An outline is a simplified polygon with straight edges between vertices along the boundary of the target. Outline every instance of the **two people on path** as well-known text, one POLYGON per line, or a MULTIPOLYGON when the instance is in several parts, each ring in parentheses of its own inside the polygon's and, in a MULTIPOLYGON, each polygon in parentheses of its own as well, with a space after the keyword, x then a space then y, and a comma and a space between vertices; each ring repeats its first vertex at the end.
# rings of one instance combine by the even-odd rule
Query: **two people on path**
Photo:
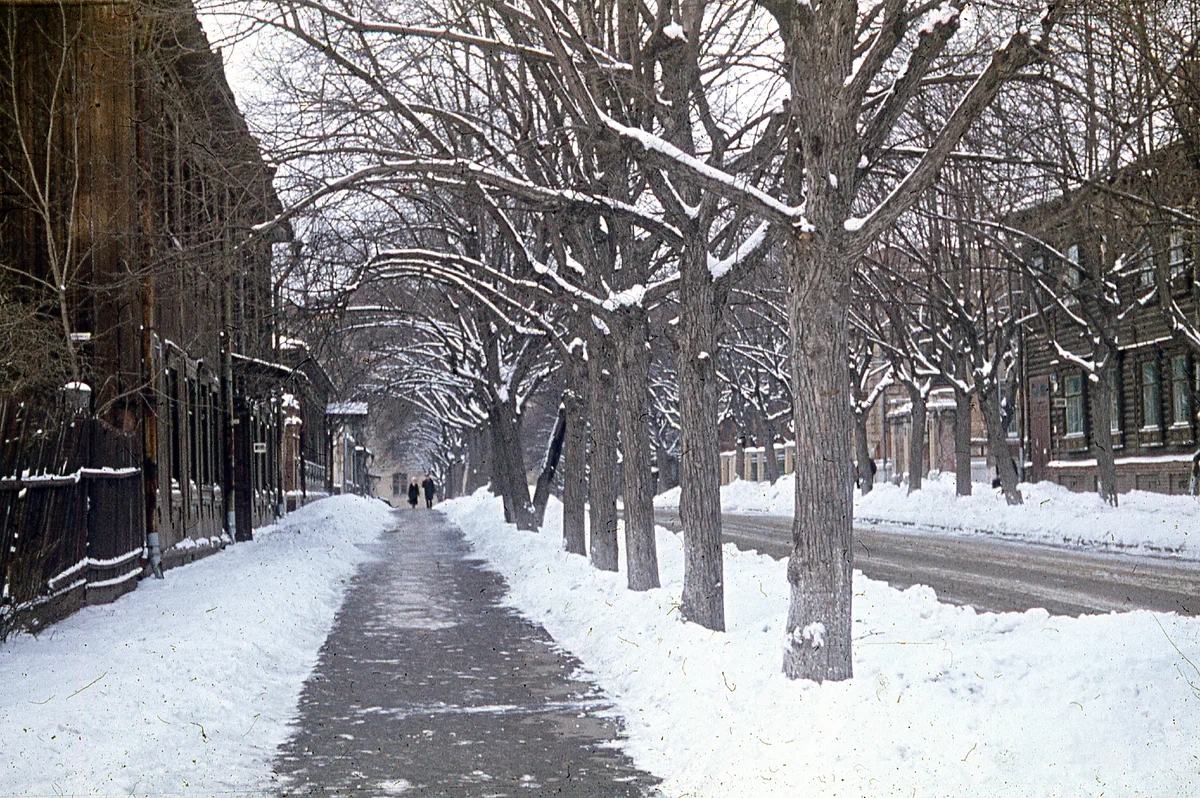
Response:
POLYGON ((426 507, 431 508, 433 503, 433 499, 436 492, 436 485, 430 476, 426 476, 422 483, 418 486, 417 478, 412 478, 407 490, 407 496, 409 505, 415 509, 418 503, 422 488, 424 492, 426 507))

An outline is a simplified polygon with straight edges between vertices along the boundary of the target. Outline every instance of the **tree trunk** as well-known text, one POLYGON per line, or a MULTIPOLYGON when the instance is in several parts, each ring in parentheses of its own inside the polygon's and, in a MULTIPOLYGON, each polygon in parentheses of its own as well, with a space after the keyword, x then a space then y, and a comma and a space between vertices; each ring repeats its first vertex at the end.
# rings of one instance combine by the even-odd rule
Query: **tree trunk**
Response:
POLYGON ((655 453, 655 463, 658 470, 656 489, 657 493, 662 493, 675 487, 678 483, 677 473, 678 469, 675 459, 665 446, 657 445, 655 453))
POLYGON ((685 249, 680 294, 680 321, 677 339, 681 429, 680 496, 680 514, 684 547, 684 583, 681 600, 683 618, 720 632, 725 629, 721 535, 720 476, 720 450, 716 430, 719 408, 719 391, 715 363, 719 310, 703 244, 696 244, 685 249))
POLYGON ((1006 501, 1010 505, 1023 505, 1023 498, 1017 488, 1018 475, 1008 447, 1006 431, 1000 407, 997 387, 993 384, 989 390, 977 389, 981 409, 987 429, 988 448, 996 465, 1001 485, 1006 501))
POLYGON ((637 306, 622 310, 618 322, 620 333, 618 348, 618 379, 621 452, 623 457, 622 471, 625 537, 628 585, 631 590, 647 590, 660 586, 656 548, 649 435, 649 379, 650 353, 647 346, 649 327, 645 311, 637 306))
POLYGON ((538 477, 533 498, 534 525, 540 528, 543 524, 545 512, 562 452, 567 424, 566 396, 564 396, 557 413, 556 423, 551 435, 543 465, 538 477))
POLYGON ((856 470, 857 482, 862 495, 866 495, 873 489, 874 474, 871 468, 872 460, 868 445, 866 420, 868 409, 854 415, 854 432, 856 455, 856 470))
POLYGON ((972 494, 971 449, 971 394, 955 386, 955 420, 954 425, 955 447, 956 496, 968 496, 972 494))
POLYGON ((774 440, 776 436, 775 424, 764 414, 760 419, 760 436, 764 451, 764 466, 766 480, 772 485, 776 483, 780 476, 780 471, 775 449, 774 440))
POLYGON ((796 447, 795 519, 793 526, 793 548, 787 571, 791 592, 787 623, 788 639, 783 668, 789 678, 844 680, 852 677, 851 624, 853 554, 851 444, 853 429, 848 368, 849 350, 847 323, 851 259, 826 240, 796 232, 788 243, 786 258, 792 355, 791 359, 796 447))
POLYGON ((744 481, 746 478, 745 434, 738 433, 735 440, 734 459, 734 475, 737 480, 744 481))
POLYGON ((587 404, 582 393, 587 389, 586 368, 581 362, 573 362, 570 366, 571 389, 564 394, 564 401, 567 411, 567 426, 563 457, 563 545, 567 552, 586 556, 586 541, 585 514, 588 486, 587 463, 587 404))
POLYGON ((447 467, 447 476, 446 483, 443 487, 443 495, 446 500, 457 498, 463 479, 463 467, 462 452, 458 451, 454 455, 447 467))
POLYGON ((494 402, 489 421, 492 433, 493 488, 503 499, 506 522, 516 524, 521 530, 536 530, 525 472, 520 432, 520 419, 510 402, 494 402))
POLYGON ((920 490, 925 470, 925 450, 927 446, 926 431, 926 396, 918 386, 908 385, 907 387, 911 402, 910 421, 910 433, 908 441, 908 465, 909 493, 920 490))
POLYGON ((1115 459, 1112 432, 1111 393, 1112 385, 1110 376, 1113 357, 1107 346, 1101 342, 1094 353, 1095 361, 1101 366, 1097 369, 1095 381, 1089 380, 1087 387, 1087 406, 1091 429, 1091 444, 1097 460, 1097 491, 1101 499, 1114 507, 1118 505, 1115 459))
POLYGON ((618 419, 616 386, 613 372, 615 356, 610 336, 592 327, 590 335, 588 370, 590 392, 589 403, 590 426, 589 487, 590 558, 593 566, 601 570, 618 571, 617 517, 616 504, 618 489, 618 419))
POLYGON ((468 440, 466 493, 469 495, 489 483, 492 472, 490 449, 491 434, 483 427, 473 429, 469 432, 468 440))

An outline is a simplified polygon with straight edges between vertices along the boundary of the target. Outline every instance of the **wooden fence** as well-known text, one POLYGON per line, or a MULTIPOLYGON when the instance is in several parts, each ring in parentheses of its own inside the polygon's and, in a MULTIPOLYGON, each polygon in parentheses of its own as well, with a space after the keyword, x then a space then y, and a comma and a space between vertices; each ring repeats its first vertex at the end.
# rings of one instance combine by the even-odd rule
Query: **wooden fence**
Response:
POLYGON ((18 624, 48 621, 69 613, 82 604, 109 601, 134 588, 143 568, 144 510, 140 461, 141 444, 139 434, 122 432, 100 420, 62 408, 50 412, 0 400, 0 635, 18 624))

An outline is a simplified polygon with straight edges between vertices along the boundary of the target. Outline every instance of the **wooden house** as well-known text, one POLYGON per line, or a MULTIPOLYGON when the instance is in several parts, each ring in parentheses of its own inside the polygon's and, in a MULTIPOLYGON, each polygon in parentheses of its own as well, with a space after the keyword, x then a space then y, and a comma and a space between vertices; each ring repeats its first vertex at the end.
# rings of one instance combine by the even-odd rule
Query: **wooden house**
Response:
MULTIPOLYGON (((268 167, 233 99, 219 56, 212 51, 189 0, 146 2, 79 0, 51 3, 5 0, 0 2, 0 264, 0 294, 37 309, 64 344, 49 354, 89 392, 91 413, 106 429, 129 436, 139 452, 138 534, 113 559, 119 566, 97 571, 97 582, 134 578, 141 573, 143 545, 154 568, 187 562, 268 521, 283 509, 285 458, 301 454, 286 447, 287 424, 297 396, 309 396, 305 372, 280 362, 271 272, 272 247, 290 237, 285 225, 254 234, 254 227, 275 218, 280 210, 268 167)), ((104 529, 88 528, 87 536, 103 536, 104 529)))
POLYGON ((1046 310, 1041 324, 1033 327, 1025 349, 1023 404, 1030 479, 1049 479, 1074 490, 1091 491, 1097 488, 1096 446, 1106 445, 1093 422, 1101 401, 1100 376, 1091 374, 1098 338, 1111 338, 1111 368, 1107 369, 1108 405, 1118 493, 1136 489, 1178 494, 1188 490, 1192 457, 1198 449, 1200 379, 1200 350, 1187 343, 1186 328, 1200 324, 1200 253, 1197 249, 1197 193, 1200 171, 1182 146, 1172 146, 1123 170, 1112 184, 1078 190, 1020 214, 1019 226, 1037 236, 1045 245, 1030 246, 1025 254, 1035 272, 1046 273, 1063 301, 1056 304, 1045 291, 1040 296, 1046 310), (1170 306, 1177 309, 1182 329, 1171 320, 1170 306), (1048 341, 1056 340, 1065 351, 1057 351, 1048 341), (1091 328, 1076 320, 1092 319, 1091 328))

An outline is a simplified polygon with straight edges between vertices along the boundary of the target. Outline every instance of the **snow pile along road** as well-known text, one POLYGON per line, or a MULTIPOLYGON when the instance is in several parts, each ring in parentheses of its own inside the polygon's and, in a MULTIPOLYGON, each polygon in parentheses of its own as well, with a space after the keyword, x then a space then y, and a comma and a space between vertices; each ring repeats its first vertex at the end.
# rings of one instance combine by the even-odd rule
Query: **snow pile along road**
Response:
POLYGON ((16 636, 0 648, 0 795, 195 795, 250 795, 270 788, 270 762, 288 730, 304 680, 311 671, 356 566, 367 554, 360 546, 395 524, 390 508, 377 500, 341 496, 313 503, 256 532, 254 542, 238 544, 217 555, 167 573, 166 580, 144 580, 137 590, 109 605, 86 608, 36 637, 16 636))
POLYGON ((1072 619, 1036 610, 1021 614, 979 615, 972 609, 939 604, 931 588, 917 587, 901 592, 855 574, 855 679, 823 685, 788 680, 780 673, 788 595, 784 562, 725 546, 727 633, 716 633, 679 621, 678 605, 683 575, 680 539, 660 527, 657 541, 664 588, 643 593, 628 592, 623 574, 597 572, 583 558, 561 552, 560 507, 553 504, 543 534, 524 533, 504 524, 500 501, 481 493, 442 506, 510 585, 507 602, 546 627, 559 644, 579 657, 628 722, 626 749, 640 766, 665 778, 664 795, 849 796, 1155 796, 1200 794, 1200 620, 1145 612, 1072 619))
MULTIPOLYGON (((907 487, 878 482, 865 497, 855 490, 854 509, 856 525, 894 527, 954 534, 986 534, 1047 544, 1151 553, 1167 553, 1191 559, 1200 558, 1200 504, 1194 498, 1139 491, 1119 495, 1119 507, 1108 506, 1093 493, 1077 493, 1050 482, 1021 483, 1024 505, 1009 507, 998 489, 976 482, 971 497, 956 497, 953 473, 926 478, 920 491, 909 495, 907 487)), ((760 513, 791 517, 794 511, 794 475, 786 475, 772 485, 766 482, 737 481, 721 488, 723 513, 760 513)), ((678 487, 655 498, 656 507, 678 509, 678 487)))

